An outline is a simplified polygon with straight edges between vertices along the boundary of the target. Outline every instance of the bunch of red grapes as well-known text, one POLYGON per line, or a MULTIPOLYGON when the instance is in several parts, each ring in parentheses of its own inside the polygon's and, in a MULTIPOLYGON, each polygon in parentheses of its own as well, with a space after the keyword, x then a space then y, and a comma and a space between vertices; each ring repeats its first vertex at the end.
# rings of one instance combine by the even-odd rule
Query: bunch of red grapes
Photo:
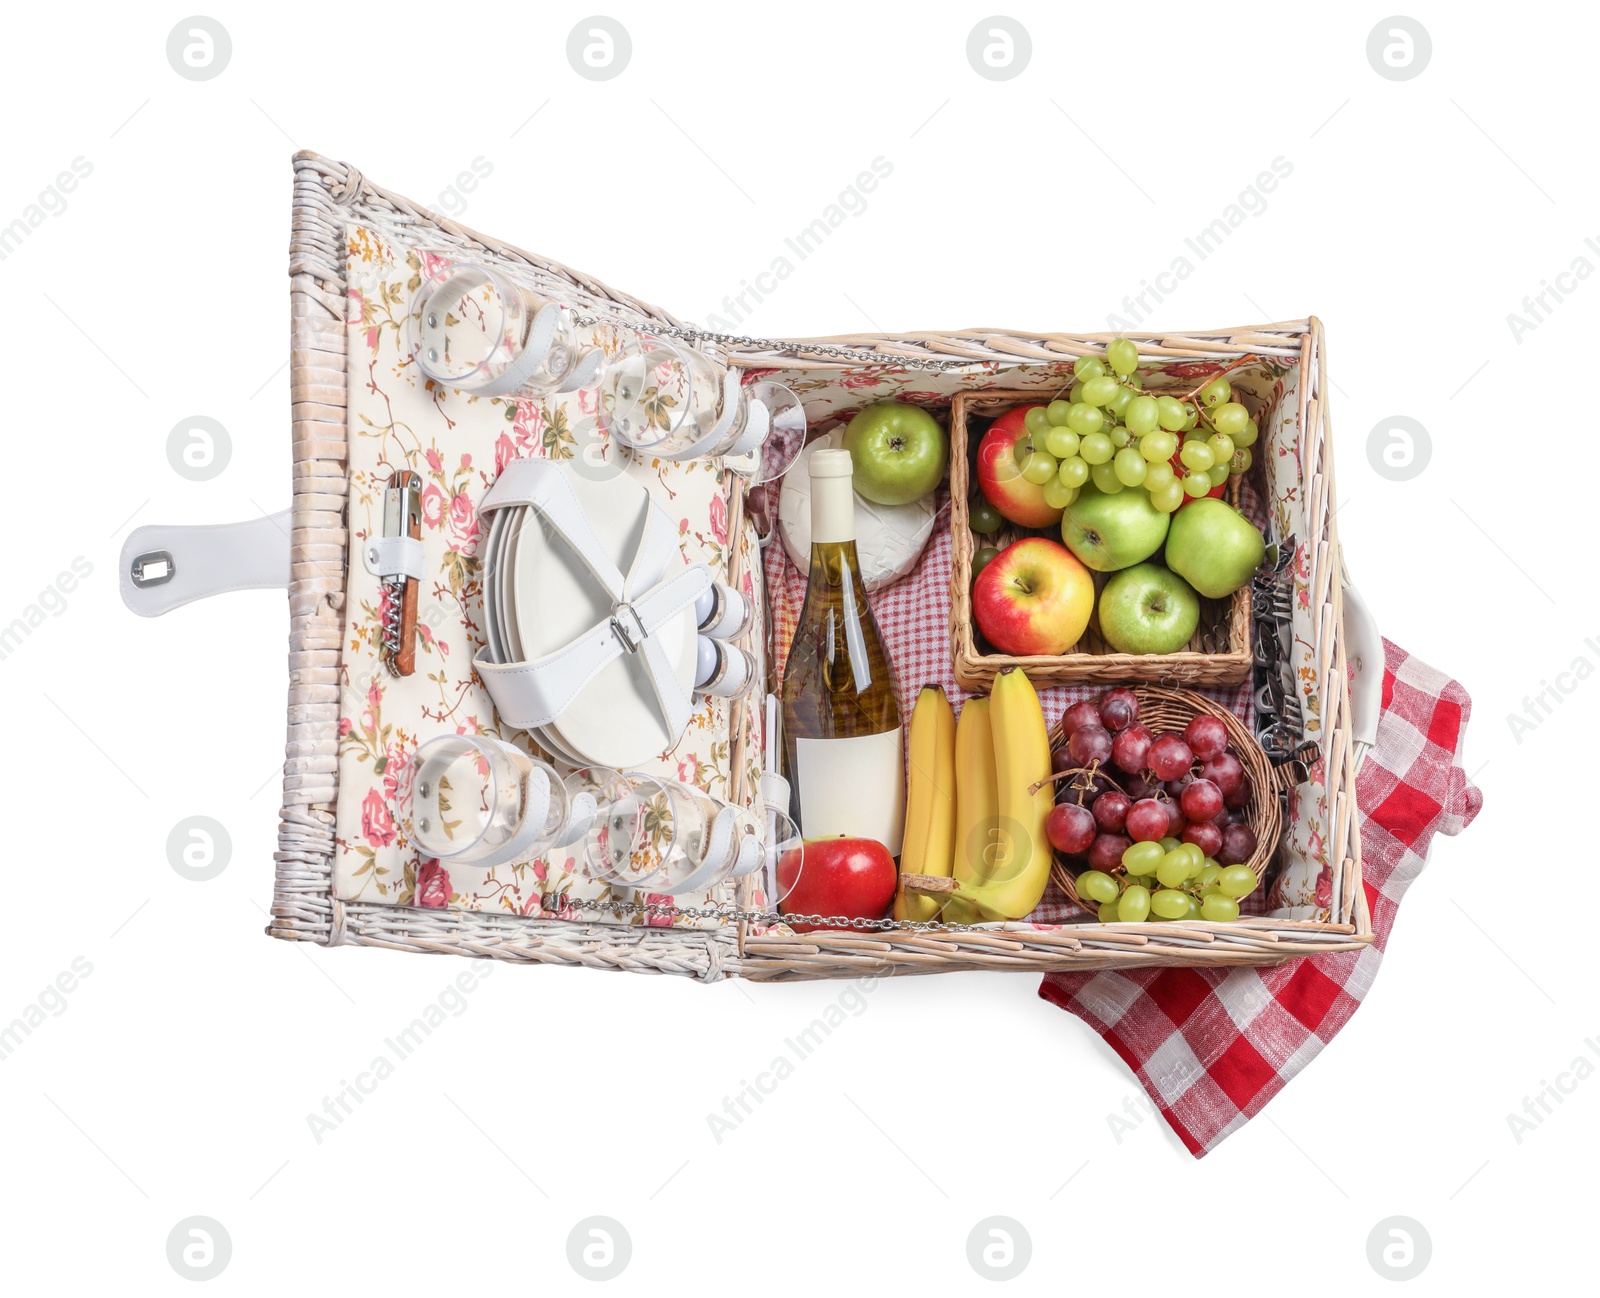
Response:
POLYGON ((1155 733, 1138 721, 1138 699, 1131 689, 1117 688, 1094 700, 1075 703, 1062 718, 1066 741, 1052 752, 1056 772, 1078 770, 1083 773, 1061 784, 1057 802, 1047 817, 1046 830, 1053 847, 1073 865, 1115 874, 1122 872, 1124 852, 1135 843, 1173 839, 1197 845, 1206 858, 1225 866, 1248 862, 1257 849, 1257 838, 1243 815, 1253 793, 1252 781, 1229 744, 1228 730, 1221 719, 1204 713, 1193 718, 1182 732, 1155 733))

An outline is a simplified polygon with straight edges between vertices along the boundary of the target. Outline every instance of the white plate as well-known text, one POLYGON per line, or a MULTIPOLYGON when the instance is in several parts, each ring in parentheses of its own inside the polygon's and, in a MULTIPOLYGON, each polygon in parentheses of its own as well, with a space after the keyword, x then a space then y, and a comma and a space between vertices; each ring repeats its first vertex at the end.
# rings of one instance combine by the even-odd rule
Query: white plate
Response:
POLYGON ((502 616, 500 624, 501 643, 506 656, 502 661, 510 662, 521 661, 520 640, 516 633, 514 573, 515 567, 516 542, 525 524, 526 508, 520 506, 502 511, 506 516, 497 568, 498 587, 502 616))
POLYGON ((556 759, 576 768, 584 768, 592 765, 588 760, 569 751, 561 741, 558 733, 552 734, 554 727, 546 725, 533 732, 533 736, 543 749, 556 759))
POLYGON ((498 547, 505 528, 505 510, 494 512, 491 520, 484 555, 482 601, 484 637, 490 661, 497 663, 504 662, 503 647, 499 632, 498 611, 504 607, 498 584, 499 574, 498 547))
MULTIPOLYGON (((510 548, 508 639, 516 661, 528 661, 558 650, 611 615, 611 597, 536 513, 526 516, 510 548)), ((604 666, 561 715, 559 723, 544 727, 553 742, 579 763, 622 769, 644 763, 674 746, 680 737, 667 729, 641 656, 624 653, 604 666)), ((575 474, 568 478, 593 532, 613 564, 624 573, 630 568, 652 504, 644 484, 625 474, 598 482, 575 474)), ((692 605, 667 620, 655 633, 686 697, 693 694, 698 629, 692 605)), ((663 578, 672 578, 688 566, 675 546, 663 578)))

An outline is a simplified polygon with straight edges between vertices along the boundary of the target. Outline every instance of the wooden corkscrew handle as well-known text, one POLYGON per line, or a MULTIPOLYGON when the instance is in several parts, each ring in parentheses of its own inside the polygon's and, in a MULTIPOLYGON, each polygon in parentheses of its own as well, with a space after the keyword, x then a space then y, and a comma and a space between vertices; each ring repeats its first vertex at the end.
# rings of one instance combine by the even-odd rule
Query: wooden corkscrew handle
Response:
MULTIPOLYGON (((406 575, 392 597, 400 599, 397 633, 388 648, 390 653, 389 667, 396 676, 408 676, 415 671, 419 581, 406 575)), ((391 534, 402 533, 414 540, 421 540, 421 519, 420 496, 422 484, 420 476, 409 471, 394 475, 390 490, 393 499, 385 504, 392 506, 394 514, 386 513, 386 532, 391 534)))

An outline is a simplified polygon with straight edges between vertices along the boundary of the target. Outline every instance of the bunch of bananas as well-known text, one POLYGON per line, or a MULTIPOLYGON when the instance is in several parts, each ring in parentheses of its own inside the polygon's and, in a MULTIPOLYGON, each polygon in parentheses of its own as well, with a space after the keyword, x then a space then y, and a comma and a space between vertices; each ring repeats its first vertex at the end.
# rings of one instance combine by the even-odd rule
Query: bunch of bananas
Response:
POLYGON ((1020 919, 1036 908, 1048 881, 1052 855, 1044 824, 1052 805, 1051 758, 1047 727, 1035 688, 1020 670, 1008 670, 997 677, 990 696, 967 701, 958 722, 941 687, 925 686, 914 708, 909 729, 907 807, 901 859, 901 882, 893 913, 901 921, 926 921, 937 917, 952 923, 1020 919))

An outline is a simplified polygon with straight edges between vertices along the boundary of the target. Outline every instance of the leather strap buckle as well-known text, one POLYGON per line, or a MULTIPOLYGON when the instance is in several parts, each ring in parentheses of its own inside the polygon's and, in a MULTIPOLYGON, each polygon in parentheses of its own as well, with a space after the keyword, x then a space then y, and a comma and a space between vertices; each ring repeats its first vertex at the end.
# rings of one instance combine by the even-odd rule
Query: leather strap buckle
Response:
POLYGON ((631 603, 624 601, 614 605, 610 622, 613 631, 630 654, 638 653, 648 638, 649 632, 638 613, 631 603), (625 619, 631 619, 631 624, 625 619))

